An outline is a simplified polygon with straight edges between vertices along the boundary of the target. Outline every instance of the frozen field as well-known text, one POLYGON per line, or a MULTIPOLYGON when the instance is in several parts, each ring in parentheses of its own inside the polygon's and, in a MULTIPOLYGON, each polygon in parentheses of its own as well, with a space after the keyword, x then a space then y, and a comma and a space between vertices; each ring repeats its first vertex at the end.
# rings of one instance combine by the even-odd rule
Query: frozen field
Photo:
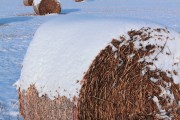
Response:
POLYGON ((74 17, 85 17, 91 19, 105 16, 104 18, 108 17, 113 18, 122 18, 130 20, 138 21, 142 21, 146 23, 156 23, 177 31, 180 32, 180 0, 150 0, 152 1, 143 0, 86 0, 86 2, 76 3, 71 0, 61 0, 62 6, 62 14, 60 15, 34 16, 34 12, 32 7, 27 7, 23 6, 23 0, 1 0, 0 9, 0 120, 3 119, 17 119, 18 109, 18 99, 16 89, 12 85, 19 79, 21 68, 21 64, 29 44, 33 38, 34 34, 39 26, 49 20, 59 17, 59 19, 66 19, 72 22, 74 17))

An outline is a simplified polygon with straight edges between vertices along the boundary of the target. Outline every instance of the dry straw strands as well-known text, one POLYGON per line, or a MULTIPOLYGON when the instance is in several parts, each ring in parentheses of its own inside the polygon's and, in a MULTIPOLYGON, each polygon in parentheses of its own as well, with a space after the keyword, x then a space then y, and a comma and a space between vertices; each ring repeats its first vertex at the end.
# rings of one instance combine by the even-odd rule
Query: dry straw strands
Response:
POLYGON ((24 119, 27 120, 74 120, 72 119, 76 118, 75 113, 75 107, 74 103, 70 101, 70 99, 65 98, 67 97, 60 97, 60 96, 54 100, 50 100, 47 96, 38 97, 38 93, 34 85, 31 85, 25 95, 25 92, 21 92, 19 89, 19 96, 20 108, 20 112, 24 119))
MULTIPOLYGON (((125 38, 124 36, 120 36, 120 40, 113 39, 110 46, 109 44, 96 58, 90 67, 88 71, 84 77, 84 83, 80 92, 79 105, 79 112, 78 116, 79 120, 132 120, 136 119, 141 120, 147 119, 151 120, 156 119, 170 119, 171 117, 174 119, 180 119, 180 109, 178 103, 180 99, 180 86, 173 82, 172 78, 167 77, 166 72, 156 69, 152 71, 148 66, 154 63, 144 61, 140 62, 139 61, 142 57, 148 56, 157 50, 158 48, 154 45, 145 46, 145 48, 137 49, 134 46, 134 42, 138 40, 137 37, 140 37, 140 40, 146 41, 153 37, 150 32, 148 35, 143 33, 151 28, 143 29, 136 31, 129 31, 128 33, 130 40, 125 38), (168 90, 175 96, 174 100, 168 96, 160 96, 162 89, 168 90), (154 78, 158 79, 158 82, 153 82, 149 79, 154 78), (158 98, 159 102, 155 102, 158 98), (144 69, 147 72, 143 73, 144 69), (169 84, 170 86, 166 85, 169 84)), ((155 29, 151 31, 168 32, 168 31, 164 29, 155 29)), ((163 46, 160 46, 161 50, 163 50, 163 46)))

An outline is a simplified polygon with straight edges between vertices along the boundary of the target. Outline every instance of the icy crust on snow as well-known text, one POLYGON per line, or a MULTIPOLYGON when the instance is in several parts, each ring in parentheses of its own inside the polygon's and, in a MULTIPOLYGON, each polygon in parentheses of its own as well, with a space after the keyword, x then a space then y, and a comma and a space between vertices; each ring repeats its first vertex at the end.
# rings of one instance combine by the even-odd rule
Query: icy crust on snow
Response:
MULTIPOLYGON (((145 22, 133 20, 125 19, 99 18, 88 19, 88 17, 84 17, 78 18, 73 17, 73 22, 70 18, 64 19, 60 18, 44 24, 37 31, 32 42, 29 47, 23 63, 23 67, 21 73, 20 79, 16 82, 17 88, 21 87, 21 90, 27 90, 30 86, 30 85, 34 84, 38 91, 40 96, 47 94, 49 98, 53 100, 55 98, 59 95, 68 97, 72 100, 74 96, 78 97, 81 86, 80 82, 77 82, 82 80, 85 73, 88 69, 90 65, 95 58, 102 49, 106 47, 110 43, 113 38, 119 38, 123 34, 127 34, 127 31, 134 29, 139 29, 143 27, 150 26, 155 28, 160 26, 150 24, 146 24, 145 22)), ((178 41, 172 51, 173 52, 179 48, 178 45, 178 41)), ((166 62, 171 62, 170 60, 166 62)))

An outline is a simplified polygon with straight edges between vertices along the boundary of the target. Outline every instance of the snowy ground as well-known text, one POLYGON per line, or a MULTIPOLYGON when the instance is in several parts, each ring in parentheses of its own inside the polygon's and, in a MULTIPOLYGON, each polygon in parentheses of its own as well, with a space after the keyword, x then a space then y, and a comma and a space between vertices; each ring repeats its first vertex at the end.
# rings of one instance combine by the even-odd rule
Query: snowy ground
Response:
POLYGON ((19 79, 22 61, 26 52, 28 46, 33 37, 36 30, 41 24, 52 19, 59 17, 65 18, 67 16, 71 16, 65 19, 73 18, 73 16, 79 17, 86 16, 88 17, 95 16, 119 17, 133 20, 134 19, 138 19, 144 21, 148 23, 151 22, 156 23, 175 30, 180 32, 180 0, 150 0, 152 1, 143 0, 86 0, 86 2, 74 3, 73 0, 62 0, 62 6, 63 10, 61 15, 34 16, 32 7, 27 7, 23 6, 23 0, 1 0, 0 9, 0 119, 17 119, 18 108, 17 101, 17 94, 15 89, 12 85, 15 81, 19 79))

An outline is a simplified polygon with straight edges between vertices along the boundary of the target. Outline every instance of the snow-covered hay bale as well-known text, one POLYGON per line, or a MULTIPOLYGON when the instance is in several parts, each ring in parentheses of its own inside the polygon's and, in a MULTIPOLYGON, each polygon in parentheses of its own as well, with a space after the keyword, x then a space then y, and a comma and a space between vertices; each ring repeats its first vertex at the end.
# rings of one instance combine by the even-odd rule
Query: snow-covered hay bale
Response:
POLYGON ((27 6, 32 6, 33 4, 33 0, 23 0, 24 5, 27 6))
POLYGON ((59 18, 44 24, 38 29, 29 47, 24 60, 20 78, 16 83, 19 92, 20 110, 25 119, 34 119, 40 116, 44 119, 59 119, 58 117, 63 116, 81 120, 96 120, 113 119, 118 120, 125 119, 179 119, 180 103, 180 63, 180 54, 179 50, 180 42, 180 34, 166 29, 159 28, 155 25, 150 24, 151 28, 141 28, 147 24, 132 21, 107 18, 100 18, 74 17, 69 16, 68 18, 59 18), (47 110, 44 114, 42 111, 47 110), (52 117, 47 116, 46 113, 52 117))
POLYGON ((172 48, 180 41, 175 41, 167 29, 161 29, 141 28, 143 29, 129 31, 128 35, 122 36, 118 39, 113 39, 111 43, 103 50, 100 53, 96 58, 91 65, 89 69, 84 76, 83 85, 80 92, 79 105, 79 112, 78 116, 79 120, 88 120, 93 119, 99 120, 110 119, 119 120, 136 119, 140 120, 149 119, 149 120, 156 119, 180 119, 180 85, 174 83, 180 80, 179 57, 174 53, 177 49, 172 48))
POLYGON ((36 14, 40 15, 51 14, 53 13, 60 14, 61 10, 61 6, 59 1, 55 0, 35 0, 34 4, 33 5, 34 10, 36 14))

